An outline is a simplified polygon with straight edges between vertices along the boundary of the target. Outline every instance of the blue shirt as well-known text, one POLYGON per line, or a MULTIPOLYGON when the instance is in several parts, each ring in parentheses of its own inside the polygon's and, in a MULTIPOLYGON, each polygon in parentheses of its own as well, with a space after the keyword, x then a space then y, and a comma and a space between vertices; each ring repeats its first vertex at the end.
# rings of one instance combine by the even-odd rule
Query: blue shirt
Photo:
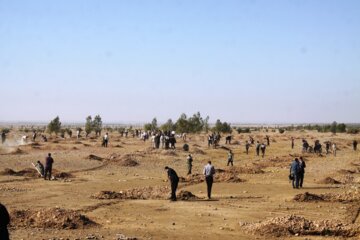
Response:
POLYGON ((300 166, 299 162, 294 160, 291 164, 290 168, 290 172, 291 174, 295 174, 299 173, 300 167, 300 166))

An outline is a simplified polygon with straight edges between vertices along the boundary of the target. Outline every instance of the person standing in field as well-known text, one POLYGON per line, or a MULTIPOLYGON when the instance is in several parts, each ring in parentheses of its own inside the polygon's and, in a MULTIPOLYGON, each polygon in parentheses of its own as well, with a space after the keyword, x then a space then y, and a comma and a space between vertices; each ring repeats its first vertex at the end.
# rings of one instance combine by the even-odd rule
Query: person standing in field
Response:
POLYGON ((270 139, 268 135, 266 135, 267 145, 268 146, 270 146, 270 139))
POLYGON ((193 159, 191 154, 189 154, 187 158, 187 165, 188 171, 187 175, 190 175, 192 172, 192 165, 193 159))
POLYGON ((333 143, 332 146, 332 151, 334 156, 336 157, 337 147, 335 143, 333 143))
POLYGON ((292 184, 293 188, 299 188, 299 175, 300 167, 298 158, 294 158, 296 159, 291 163, 290 170, 290 174, 292 178, 292 184))
POLYGON ((44 176, 44 180, 48 179, 47 178, 47 175, 49 175, 49 180, 51 180, 52 168, 52 166, 54 162, 53 158, 51 157, 51 153, 48 153, 48 156, 45 161, 45 167, 44 176))
POLYGON ((1 136, 1 140, 3 145, 4 144, 6 140, 6 135, 5 131, 2 131, 1 136))
POLYGON ((302 188, 303 186, 304 176, 306 165, 304 160, 303 157, 300 157, 299 160, 299 187, 302 188))
POLYGON ((246 152, 247 156, 249 151, 250 145, 249 140, 248 142, 247 140, 245 146, 246 152))
POLYGON ((291 139, 291 148, 294 149, 294 140, 295 140, 293 136, 291 139))
POLYGON ((106 133, 103 138, 103 141, 104 147, 108 147, 108 143, 109 139, 108 133, 106 133))
POLYGON ((234 156, 231 150, 229 150, 228 155, 228 160, 227 165, 228 167, 230 163, 232 167, 233 165, 233 158, 234 156))
POLYGON ((172 201, 176 201, 177 200, 176 195, 176 191, 178 186, 179 178, 177 174, 174 169, 170 168, 167 166, 166 165, 165 169, 167 172, 168 178, 171 184, 171 196, 170 200, 172 201))
POLYGON ((329 154, 330 150, 330 143, 328 140, 326 143, 325 141, 325 146, 326 154, 329 154))
POLYGON ((204 167, 203 174, 204 174, 207 186, 207 193, 208 199, 211 199, 211 194, 213 182, 213 175, 215 174, 215 170, 214 166, 211 165, 211 161, 208 161, 208 164, 204 167))
POLYGON ((262 158, 264 158, 265 154, 266 146, 263 142, 260 147, 262 155, 262 158))
POLYGON ((34 143, 35 141, 37 136, 37 132, 35 131, 33 131, 32 140, 34 143))
POLYGON ((357 144, 358 144, 357 140, 354 140, 353 143, 353 150, 356 151, 357 149, 357 144))
POLYGON ((261 143, 260 145, 259 141, 257 141, 256 148, 256 154, 258 157, 260 153, 260 149, 261 143))
POLYGON ((3 240, 9 240, 9 233, 7 227, 10 222, 10 217, 8 212, 6 208, 3 204, 0 203, 0 239, 3 240))

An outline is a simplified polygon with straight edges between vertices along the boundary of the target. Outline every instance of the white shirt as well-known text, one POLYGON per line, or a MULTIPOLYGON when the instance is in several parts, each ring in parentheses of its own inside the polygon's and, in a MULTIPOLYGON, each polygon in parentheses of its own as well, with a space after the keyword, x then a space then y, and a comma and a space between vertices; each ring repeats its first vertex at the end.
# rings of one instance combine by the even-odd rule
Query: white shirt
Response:
POLYGON ((212 164, 207 164, 204 168, 203 173, 206 177, 209 176, 213 176, 215 174, 215 170, 214 166, 210 165, 212 164))

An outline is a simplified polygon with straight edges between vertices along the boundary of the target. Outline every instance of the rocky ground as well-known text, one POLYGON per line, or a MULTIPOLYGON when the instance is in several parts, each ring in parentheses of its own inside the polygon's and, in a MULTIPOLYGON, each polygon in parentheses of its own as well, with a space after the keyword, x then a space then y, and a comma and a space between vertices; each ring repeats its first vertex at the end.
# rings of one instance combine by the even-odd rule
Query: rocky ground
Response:
MULTIPOLYGON (((250 134, 256 139, 262 141, 267 133, 272 140, 264 158, 255 156, 255 146, 251 147, 249 155, 246 155, 244 143, 248 138, 249 134, 234 134, 234 144, 226 145, 223 138, 219 149, 208 148, 205 135, 190 135, 187 142, 194 159, 193 174, 187 176, 186 159, 187 153, 182 150, 183 141, 179 139, 176 150, 153 150, 150 142, 144 142, 132 137, 127 138, 121 137, 116 133, 110 134, 110 144, 108 148, 102 148, 100 139, 93 138, 71 139, 50 138, 48 142, 29 142, 23 145, 11 144, 0 146, 0 200, 8 209, 11 215, 11 224, 9 228, 12 239, 221 239, 336 239, 340 238, 359 239, 360 214, 360 151, 354 152, 350 143, 358 136, 343 134, 332 135, 313 132, 294 132, 278 133, 254 132, 250 134), (311 145, 317 138, 322 142, 327 140, 336 141, 339 149, 336 157, 329 155, 303 154, 307 164, 304 189, 293 189, 288 181, 289 165, 294 157, 301 156, 301 138, 306 138, 311 145), (38 177, 36 170, 30 164, 39 160, 43 161, 49 151, 55 159, 53 181, 45 181, 38 177), (206 186, 201 172, 208 159, 212 161, 216 169, 212 201, 206 200, 206 186), (166 177, 165 166, 169 166, 175 169, 180 177, 177 202, 169 202, 170 187, 166 177), (234 153, 234 167, 226 166, 227 149, 232 149, 234 153), (290 138, 295 136, 295 148, 291 149, 290 138)), ((15 132, 9 135, 9 141, 20 134, 15 132)))

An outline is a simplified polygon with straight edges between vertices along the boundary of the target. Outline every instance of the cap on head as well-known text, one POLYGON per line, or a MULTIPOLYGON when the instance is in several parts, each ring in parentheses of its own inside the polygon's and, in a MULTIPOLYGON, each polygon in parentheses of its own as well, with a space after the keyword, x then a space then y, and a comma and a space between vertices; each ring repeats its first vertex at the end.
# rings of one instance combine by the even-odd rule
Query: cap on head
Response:
POLYGON ((169 167, 167 166, 165 166, 165 169, 169 169, 169 167))
POLYGON ((208 164, 211 164, 211 161, 208 161, 208 164))
POLYGON ((298 158, 295 158, 295 161, 298 161, 298 158))

